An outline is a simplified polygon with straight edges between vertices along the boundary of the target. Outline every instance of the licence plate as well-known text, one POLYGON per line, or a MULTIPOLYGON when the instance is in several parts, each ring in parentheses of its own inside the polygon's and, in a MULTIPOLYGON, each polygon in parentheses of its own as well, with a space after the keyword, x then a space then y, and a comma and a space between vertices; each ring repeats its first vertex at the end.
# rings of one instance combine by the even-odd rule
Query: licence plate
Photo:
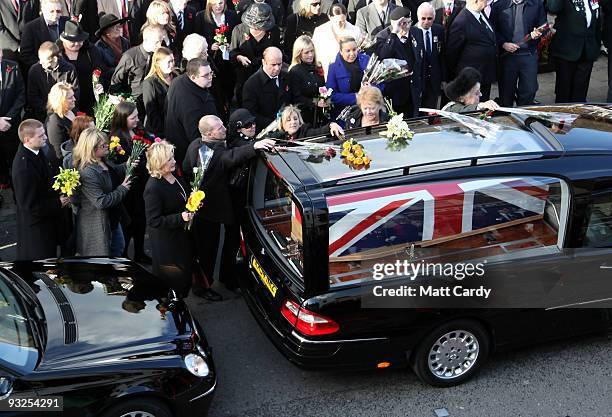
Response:
POLYGON ((252 254, 251 258, 250 265, 255 271, 263 285, 265 286, 272 295, 275 298, 277 290, 279 288, 275 285, 256 259, 252 254))

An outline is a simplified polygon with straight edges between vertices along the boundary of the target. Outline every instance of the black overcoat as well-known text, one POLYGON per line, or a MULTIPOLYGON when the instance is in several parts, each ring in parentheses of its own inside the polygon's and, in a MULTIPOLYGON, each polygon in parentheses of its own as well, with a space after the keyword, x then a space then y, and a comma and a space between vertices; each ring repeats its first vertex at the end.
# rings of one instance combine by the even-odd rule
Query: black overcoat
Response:
POLYGON ((300 108, 302 115, 304 121, 312 124, 314 119, 314 113, 316 108, 314 98, 319 96, 319 87, 324 87, 325 85, 322 68, 302 63, 296 65, 291 68, 288 74, 288 80, 291 93, 291 103, 296 105, 300 108))
MULTIPOLYGON (((29 22, 24 26, 20 42, 20 49, 19 54, 22 62, 23 62, 27 69, 38 61, 38 50, 41 44, 47 41, 53 41, 49 29, 43 16, 41 16, 29 22)), ((66 16, 61 16, 58 22, 58 28, 60 35, 63 31, 65 23, 68 19, 66 16)))
POLYGON ((244 86, 243 93, 243 107, 247 109, 256 117, 257 131, 264 129, 275 119, 279 110, 291 101, 291 94, 286 73, 281 72, 278 77, 279 85, 277 88, 275 80, 271 79, 261 68, 247 80, 244 86))
POLYGON ((44 156, 42 150, 37 155, 20 144, 12 166, 12 174, 17 210, 17 260, 31 260, 48 258, 57 256, 57 246, 59 242, 59 230, 62 223, 62 211, 58 192, 51 189, 54 181, 50 162, 44 156))
POLYGON ((144 80, 142 87, 142 93, 144 108, 146 114, 144 124, 145 129, 159 137, 165 137, 166 98, 168 93, 169 85, 155 75, 144 80))

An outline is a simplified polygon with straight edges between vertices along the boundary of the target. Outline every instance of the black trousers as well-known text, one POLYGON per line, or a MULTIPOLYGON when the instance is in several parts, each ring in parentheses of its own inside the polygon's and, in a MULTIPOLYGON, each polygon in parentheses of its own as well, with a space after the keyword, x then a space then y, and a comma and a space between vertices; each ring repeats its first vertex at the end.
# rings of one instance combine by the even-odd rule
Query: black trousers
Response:
MULTIPOLYGON (((208 279, 208 282, 212 285, 218 250, 220 242, 221 223, 212 222, 202 219, 196 218, 194 225, 196 234, 196 243, 198 259, 202 268, 208 279)), ((238 224, 225 225, 224 243, 221 254, 219 277, 219 281, 226 284, 229 287, 237 285, 237 279, 235 271, 235 266, 236 256, 240 241, 239 228, 238 224)))
POLYGON ((557 57, 556 62, 555 103, 586 102, 590 79, 593 66, 593 61, 587 60, 582 57, 577 61, 566 61, 557 57))
POLYGON ((502 106, 509 107, 513 107, 515 98, 517 106, 532 104, 538 89, 537 73, 538 69, 538 56, 535 51, 532 53, 523 52, 518 55, 508 54, 501 58, 499 85, 499 89, 502 106))
POLYGON ((483 102, 488 101, 490 98, 491 86, 491 82, 481 82, 480 88, 481 92, 481 96, 480 101, 483 102))

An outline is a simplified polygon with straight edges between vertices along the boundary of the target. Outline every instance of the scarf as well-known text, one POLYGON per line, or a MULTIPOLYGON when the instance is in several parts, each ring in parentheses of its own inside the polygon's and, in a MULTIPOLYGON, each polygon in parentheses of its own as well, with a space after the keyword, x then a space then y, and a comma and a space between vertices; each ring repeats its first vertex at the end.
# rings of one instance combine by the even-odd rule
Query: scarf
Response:
POLYGON ((104 42, 111 48, 115 57, 115 64, 118 64, 123 53, 123 51, 121 41, 121 37, 116 38, 116 41, 111 38, 106 34, 105 33, 102 37, 104 42))
POLYGON ((344 66, 350 75, 349 88, 349 92, 355 92, 355 93, 359 91, 361 87, 361 82, 363 77, 363 73, 359 66, 359 62, 358 58, 352 63, 347 63, 341 55, 341 60, 344 66))

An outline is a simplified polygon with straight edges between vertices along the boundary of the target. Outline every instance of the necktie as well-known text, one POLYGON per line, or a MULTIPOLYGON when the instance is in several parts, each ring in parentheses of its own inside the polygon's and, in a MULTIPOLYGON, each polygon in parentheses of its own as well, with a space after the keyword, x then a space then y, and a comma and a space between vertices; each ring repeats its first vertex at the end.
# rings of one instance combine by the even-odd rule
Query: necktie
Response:
POLYGON ((386 18, 386 14, 384 10, 380 13, 381 22, 384 24, 385 24, 386 18))
POLYGON ((479 19, 480 23, 487 32, 487 33, 489 32, 489 28, 484 19, 482 15, 481 14, 479 19))
POLYGON ((66 3, 68 11, 68 15, 71 16, 73 15, 72 2, 72 0, 66 0, 66 3))
POLYGON ((177 18, 180 30, 183 30, 184 28, 184 20, 183 11, 179 11, 177 15, 177 18))
POLYGON ((272 77, 273 81, 274 80, 276 87, 279 87, 279 82, 278 77, 272 77))
POLYGON ((425 33, 426 36, 425 41, 425 47, 427 55, 430 56, 431 54, 431 46, 430 33, 428 29, 425 33))
POLYGON ((59 37, 59 29, 57 24, 52 24, 54 25, 48 25, 49 31, 53 42, 57 41, 57 40, 59 37))
POLYGON ((12 3, 17 13, 19 13, 19 4, 18 0, 12 0, 12 3))
MULTIPOLYGON (((122 18, 126 18, 128 17, 128 13, 125 0, 121 0, 122 6, 122 11, 121 9, 122 17, 122 18)), ((130 38, 129 33, 127 22, 123 24, 123 35, 124 37, 129 39, 130 38)))

